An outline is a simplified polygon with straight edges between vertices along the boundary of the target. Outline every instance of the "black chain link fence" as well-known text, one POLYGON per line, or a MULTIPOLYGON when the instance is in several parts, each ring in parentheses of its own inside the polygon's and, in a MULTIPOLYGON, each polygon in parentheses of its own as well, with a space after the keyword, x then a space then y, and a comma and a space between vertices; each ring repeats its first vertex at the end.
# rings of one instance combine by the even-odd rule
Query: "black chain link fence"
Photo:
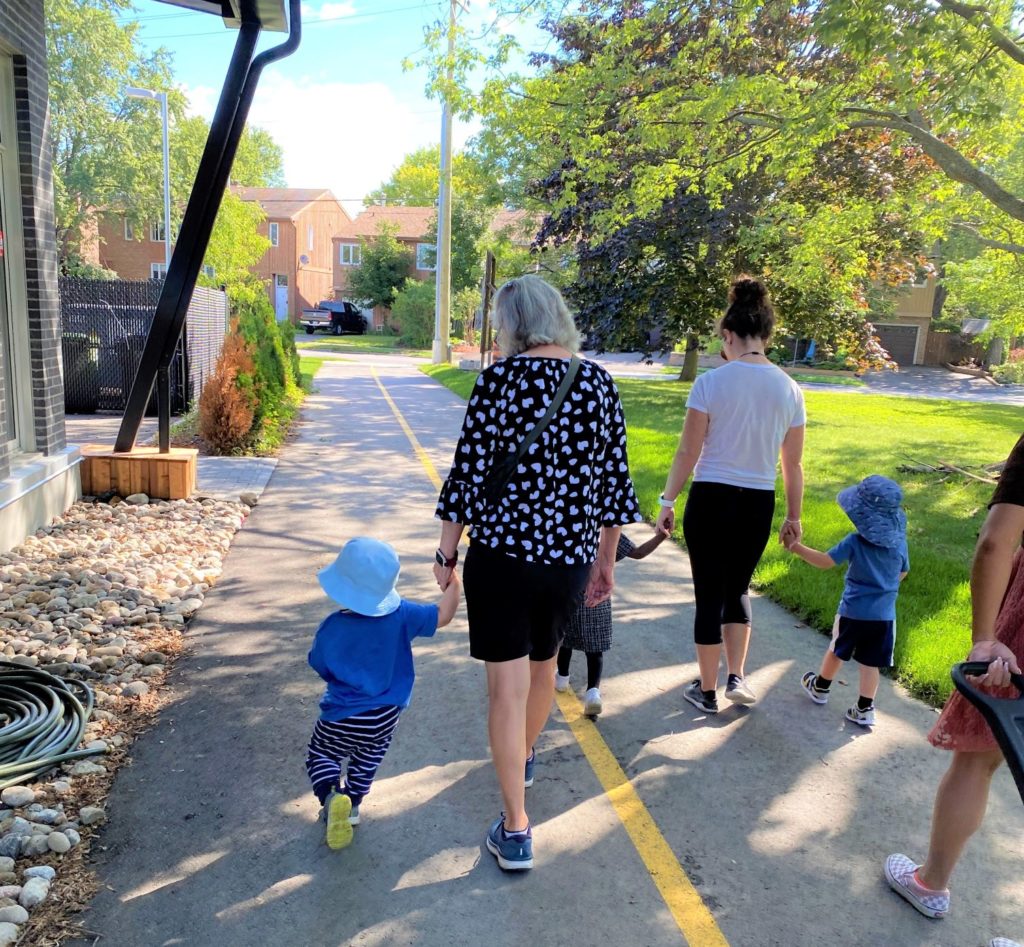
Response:
MULTIPOLYGON (((124 412, 162 287, 162 280, 100 280, 65 277, 59 280, 61 310, 65 405, 66 414, 86 414, 100 412, 124 412)), ((227 330, 228 308, 225 293, 196 286, 183 333, 176 348, 170 369, 171 414, 183 414, 198 398, 215 365, 227 330)), ((156 414, 156 397, 152 397, 147 413, 156 414)))

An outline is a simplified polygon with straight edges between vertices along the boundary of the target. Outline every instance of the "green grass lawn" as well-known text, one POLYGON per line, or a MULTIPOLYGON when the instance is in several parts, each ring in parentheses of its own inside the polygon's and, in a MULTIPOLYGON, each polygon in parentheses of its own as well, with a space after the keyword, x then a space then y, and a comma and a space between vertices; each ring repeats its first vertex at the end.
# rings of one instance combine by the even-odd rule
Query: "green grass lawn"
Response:
POLYGON ((311 348, 359 354, 396 354, 425 357, 429 357, 431 353, 427 350, 414 349, 401 347, 396 336, 389 334, 368 333, 364 335, 348 335, 336 336, 320 333, 309 335, 300 332, 296 337, 296 345, 299 350, 311 348))
MULTIPOLYGON (((1020 407, 880 396, 852 398, 839 393, 806 391, 808 425, 804 464, 806 484, 803 520, 806 544, 826 551, 853 528, 835 502, 836 492, 874 472, 890 476, 904 486, 911 568, 898 599, 897 675, 918 696, 939 703, 950 691, 949 667, 966 655, 970 643, 969 563, 993 487, 967 478, 902 473, 897 469, 902 463, 946 461, 965 468, 1004 460, 1024 427, 1020 407)), ((643 510, 652 518, 679 435, 688 385, 622 378, 617 381, 628 424, 630 467, 643 510)), ((843 587, 843 568, 820 572, 789 554, 773 540, 768 547, 753 580, 758 589, 821 631, 829 631, 843 587)), ((422 369, 461 396, 466 398, 476 375, 442 365, 422 369)), ((780 479, 776 519, 777 528, 785 511, 780 479)))
POLYGON ((324 363, 325 359, 312 356, 301 355, 299 361, 300 385, 305 392, 310 394, 313 390, 313 383, 316 375, 324 363))
POLYGON ((828 375, 811 373, 791 372, 789 376, 799 383, 805 383, 854 387, 866 387, 866 383, 852 375, 828 375))

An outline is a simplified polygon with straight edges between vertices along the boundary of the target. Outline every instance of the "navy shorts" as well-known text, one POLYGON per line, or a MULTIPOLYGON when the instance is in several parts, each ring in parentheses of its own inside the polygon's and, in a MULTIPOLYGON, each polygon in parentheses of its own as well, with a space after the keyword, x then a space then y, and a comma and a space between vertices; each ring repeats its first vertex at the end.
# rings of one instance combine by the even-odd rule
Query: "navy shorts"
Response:
POLYGON ((892 666, 895 640, 895 622, 880 620, 863 620, 837 615, 834 622, 831 649, 836 656, 844 661, 853 660, 864 666, 880 668, 892 666))

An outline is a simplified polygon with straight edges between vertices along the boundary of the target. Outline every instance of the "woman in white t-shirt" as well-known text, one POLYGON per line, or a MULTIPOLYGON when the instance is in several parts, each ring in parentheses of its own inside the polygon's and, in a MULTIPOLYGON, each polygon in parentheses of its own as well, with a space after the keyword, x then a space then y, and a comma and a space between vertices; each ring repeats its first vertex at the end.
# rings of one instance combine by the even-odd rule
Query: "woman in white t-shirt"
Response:
POLYGON ((718 713, 717 686, 723 639, 728 675, 725 696, 735 703, 752 704, 757 698, 744 680, 751 625, 749 583, 770 536, 775 504, 776 469, 781 455, 787 510, 779 539, 799 541, 803 487, 802 458, 805 424, 804 396, 795 381, 765 358, 765 345, 774 327, 774 312, 762 281, 742 275, 730 287, 727 310, 719 327, 726 364, 697 378, 690 393, 682 436, 660 500, 662 511, 657 525, 669 533, 674 525, 674 502, 693 472, 683 518, 683 532, 691 564, 696 606, 694 632, 700 676, 685 688, 683 697, 707 714, 718 713))

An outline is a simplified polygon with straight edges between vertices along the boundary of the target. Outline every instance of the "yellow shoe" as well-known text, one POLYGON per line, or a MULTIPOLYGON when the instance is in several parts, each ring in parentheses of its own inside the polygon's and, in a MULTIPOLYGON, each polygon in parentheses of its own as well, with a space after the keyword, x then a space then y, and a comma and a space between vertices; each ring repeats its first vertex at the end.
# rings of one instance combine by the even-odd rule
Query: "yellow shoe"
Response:
POLYGON ((325 805, 327 826, 326 831, 327 846, 333 850, 338 850, 348 846, 353 838, 353 829, 349 819, 352 809, 351 799, 346 795, 340 792, 332 791, 327 798, 325 805))

